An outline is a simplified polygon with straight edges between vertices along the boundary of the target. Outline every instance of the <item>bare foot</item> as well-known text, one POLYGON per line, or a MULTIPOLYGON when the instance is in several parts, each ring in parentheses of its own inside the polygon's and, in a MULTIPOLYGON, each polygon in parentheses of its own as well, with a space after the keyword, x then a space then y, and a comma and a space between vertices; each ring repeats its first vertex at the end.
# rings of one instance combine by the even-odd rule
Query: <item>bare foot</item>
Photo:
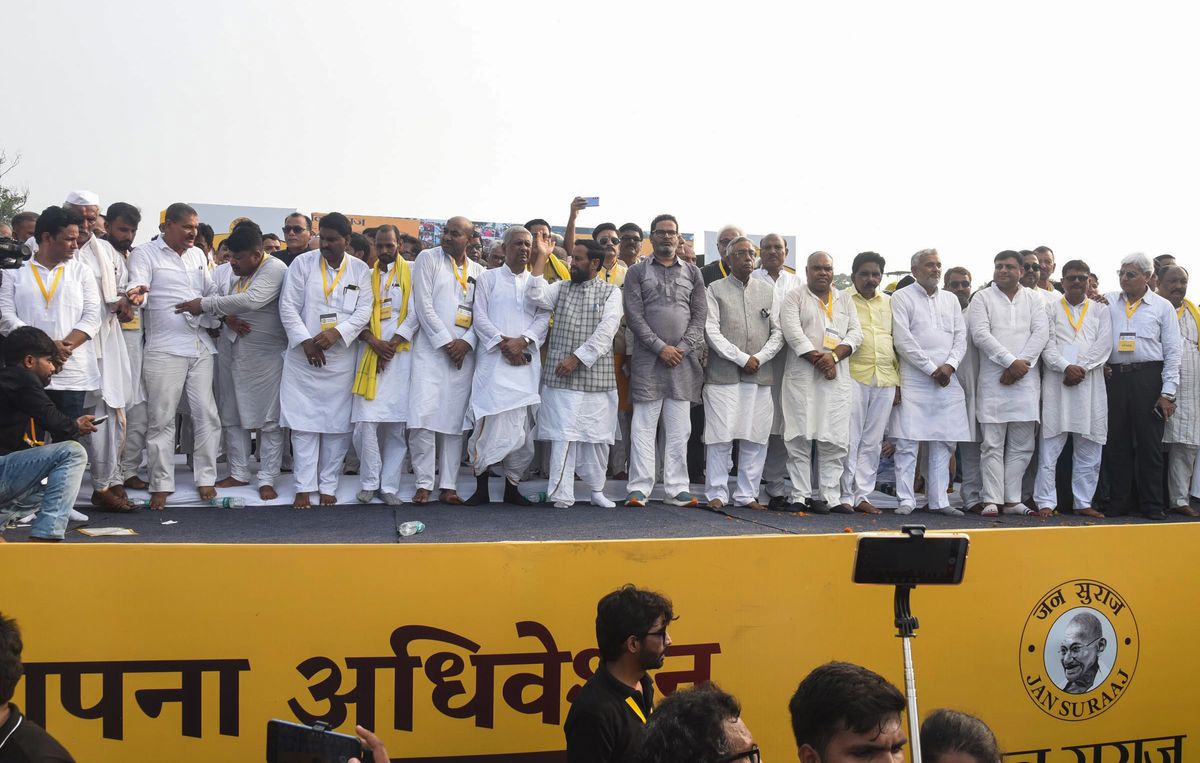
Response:
POLYGON ((238 480, 230 476, 216 483, 215 487, 222 488, 226 488, 239 487, 248 485, 248 482, 238 480))
POLYGON ((134 505, 126 498, 117 495, 112 488, 102 491, 94 490, 90 499, 90 503, 101 511, 125 513, 134 511, 134 505))
POLYGON ((169 492, 153 492, 152 491, 148 508, 151 510, 161 510, 165 509, 169 492))
POLYGON ((412 503, 420 505, 428 503, 431 493, 430 489, 420 488, 415 491, 412 499, 412 503))
POLYGON ((107 492, 118 497, 123 500, 129 500, 124 485, 112 485, 108 488, 107 492))
POLYGON ((261 500, 274 500, 278 498, 278 495, 275 489, 270 485, 261 485, 258 490, 261 500))
POLYGON ((292 507, 296 509, 307 509, 311 507, 311 504, 309 496, 310 494, 306 492, 297 492, 292 507))
POLYGON ((320 505, 325 506, 331 506, 336 505, 337 499, 335 495, 330 495, 321 493, 319 496, 320 505))
POLYGON ((866 514, 877 515, 882 513, 880 509, 865 499, 858 504, 857 509, 858 512, 866 514))
POLYGON ((217 497, 217 492, 214 486, 198 486, 198 492, 201 500, 207 501, 217 497))
POLYGON ((445 489, 441 491, 439 500, 443 503, 453 505, 463 505, 464 501, 457 493, 455 490, 445 489))
POLYGON ((140 490, 147 490, 149 486, 148 483, 142 480, 138 476, 134 476, 124 481, 124 486, 131 489, 140 490))

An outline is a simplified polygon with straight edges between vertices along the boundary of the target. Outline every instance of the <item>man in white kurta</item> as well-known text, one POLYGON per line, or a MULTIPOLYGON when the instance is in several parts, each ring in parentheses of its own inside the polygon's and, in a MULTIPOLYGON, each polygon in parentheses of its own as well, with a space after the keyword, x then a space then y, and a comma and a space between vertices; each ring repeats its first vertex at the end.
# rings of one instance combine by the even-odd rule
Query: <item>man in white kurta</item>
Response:
MULTIPOLYGON (((789 503, 789 489, 787 483, 787 450, 783 438, 782 384, 784 373, 784 359, 776 361, 772 393, 774 409, 771 432, 762 474, 769 508, 775 510, 787 510, 789 503)), ((752 273, 752 278, 763 280, 772 286, 775 292, 776 322, 779 320, 778 312, 788 292, 800 282, 799 276, 785 267, 788 251, 786 240, 779 234, 771 233, 762 237, 759 244, 760 267, 752 273)))
POLYGON ((142 373, 147 405, 147 457, 150 476, 151 510, 165 509, 167 497, 175 489, 174 466, 177 414, 184 394, 193 423, 193 473, 200 498, 206 501, 216 497, 216 461, 220 435, 220 422, 214 394, 214 344, 206 329, 220 325, 209 316, 194 316, 175 312, 177 304, 216 293, 204 253, 193 245, 197 235, 198 215, 188 204, 174 203, 167 208, 160 237, 136 248, 129 258, 128 298, 136 304, 143 300, 142 318, 146 336, 142 373))
POLYGON ((230 270, 228 278, 214 277, 218 284, 217 294, 179 305, 178 309, 194 314, 207 313, 222 320, 225 324, 218 342, 217 388, 229 473, 227 478, 217 483, 217 487, 234 487, 249 484, 251 431, 258 430, 259 494, 262 500, 272 500, 278 497, 274 485, 280 474, 283 449, 283 432, 279 425, 280 410, 279 393, 282 379, 283 359, 289 339, 280 319, 279 300, 287 270, 282 261, 263 253, 261 232, 255 224, 248 222, 238 226, 225 241, 230 253, 228 262, 217 268, 215 273, 230 270))
POLYGON ((346 254, 351 230, 350 221, 338 212, 323 216, 319 224, 320 250, 304 252, 290 263, 279 300, 280 317, 288 338, 288 348, 284 356, 280 392, 280 425, 292 430, 293 469, 296 488, 295 508, 310 507, 310 493, 319 490, 321 505, 335 505, 337 487, 352 434, 352 393, 358 357, 357 338, 372 316, 370 270, 364 262, 346 254))
POLYGON ((591 493, 591 504, 610 509, 615 503, 604 495, 605 469, 616 428, 618 398, 615 367, 612 361, 613 339, 621 324, 622 294, 618 286, 603 279, 604 250, 595 241, 579 240, 573 244, 569 279, 546 284, 543 274, 550 254, 542 252, 534 259, 525 299, 538 307, 554 311, 554 326, 549 329, 537 429, 537 439, 551 442, 547 494, 555 508, 569 508, 575 501, 574 478, 577 473, 591 493))
MULTIPOLYGON (((979 512, 982 508, 982 476, 980 460, 980 444, 981 438, 975 412, 975 400, 978 372, 978 354, 968 326, 966 333, 966 348, 961 363, 956 370, 956 375, 964 393, 967 417, 968 438, 958 443, 959 467, 962 475, 961 492, 964 510, 979 512)), ((964 325, 967 326, 968 309, 971 297, 972 275, 965 267, 956 266, 945 271, 943 289, 956 297, 960 307, 964 325)))
POLYGON ((1033 455, 1036 425, 1040 415, 1040 385, 1036 365, 1048 339, 1048 325, 1045 301, 1038 293, 1020 285, 1022 258, 1017 252, 1007 250, 994 257, 994 284, 974 295, 968 313, 968 326, 979 353, 979 374, 977 382, 976 413, 982 433, 981 456, 984 516, 996 516, 1001 505, 1006 513, 1027 514, 1036 512, 1022 504, 1022 477, 1033 455))
POLYGON ((1050 515, 1057 507, 1056 466, 1068 437, 1072 440, 1073 453, 1071 483, 1075 513, 1095 518, 1105 517, 1092 504, 1098 481, 1103 446, 1107 438, 1108 409, 1103 367, 1112 350, 1110 313, 1107 306, 1086 298, 1090 268, 1082 261, 1072 260, 1063 265, 1062 282, 1066 293, 1048 307, 1049 338, 1043 354, 1042 403, 1041 429, 1034 497, 1040 513, 1050 515))
MULTIPOLYGON (((518 505, 530 505, 530 501, 519 493, 518 484, 532 460, 534 451, 533 427, 540 398, 538 392, 541 373, 540 348, 546 337, 550 313, 524 297, 531 277, 527 268, 534 245, 533 235, 525 228, 513 227, 506 230, 502 244, 506 264, 485 272, 479 277, 474 302, 474 330, 476 335, 475 366, 468 415, 473 431, 468 443, 468 456, 477 481, 476 490, 466 502, 470 506, 489 503, 489 470, 494 463, 500 465, 504 476, 504 502, 518 505)), ((538 237, 539 254, 553 246, 538 237)))
POLYGON ((416 487, 412 502, 422 505, 428 501, 435 484, 435 460, 441 501, 452 504, 462 504, 456 486, 462 451, 462 432, 472 386, 476 337, 473 327, 473 305, 477 282, 485 268, 465 256, 474 227, 469 219, 459 216, 447 221, 440 246, 422 251, 413 266, 413 299, 419 327, 413 346, 408 424, 410 452, 416 487))
POLYGON ((947 491, 950 479, 949 466, 956 443, 969 437, 965 394, 957 373, 966 351, 967 333, 959 301, 955 295, 938 288, 941 277, 941 260, 936 250, 927 249, 913 255, 910 266, 916 282, 895 292, 892 297, 894 344, 900 363, 900 402, 893 413, 891 431, 896 440, 895 462, 898 505, 896 514, 909 514, 917 507, 914 483, 920 446, 924 445, 927 453, 926 490, 929 511, 959 517, 963 512, 950 506, 947 491))
POLYGON ((412 342, 419 327, 413 302, 412 265, 399 256, 400 234, 395 225, 385 224, 377 230, 375 244, 378 260, 372 269, 371 286, 374 307, 371 322, 360 335, 362 343, 353 399, 354 443, 360 459, 359 473, 361 486, 357 498, 362 503, 369 503, 377 494, 388 505, 402 505, 399 494, 401 471, 408 451, 407 428, 412 359, 412 342))
POLYGON ((788 452, 788 470, 792 483, 790 510, 826 513, 840 500, 840 481, 848 449, 851 396, 850 374, 844 362, 861 344, 862 334, 855 307, 848 295, 833 288, 833 263, 828 253, 816 252, 808 257, 805 274, 806 282, 790 291, 781 309, 781 325, 788 348, 783 387, 784 436, 788 452), (817 452, 819 485, 813 493, 811 461, 814 441, 817 452))
POLYGON ((1167 511, 1193 517, 1200 515, 1190 504, 1192 476, 1197 466, 1197 455, 1200 450, 1200 310, 1186 296, 1189 279, 1187 270, 1179 266, 1171 266, 1159 272, 1157 293, 1172 303, 1178 317, 1181 337, 1180 381, 1177 389, 1175 413, 1166 421, 1163 440, 1167 447, 1167 511))
POLYGON ((758 494, 773 419, 772 382, 777 369, 773 360, 783 346, 782 332, 777 321, 774 289, 769 283, 751 277, 756 255, 753 243, 745 236, 738 236, 725 247, 729 275, 711 283, 707 291, 706 338, 710 351, 706 368, 704 390, 707 499, 710 508, 720 509, 729 502, 729 477, 733 462, 733 442, 739 442, 738 476, 732 501, 737 505, 760 509, 758 494))

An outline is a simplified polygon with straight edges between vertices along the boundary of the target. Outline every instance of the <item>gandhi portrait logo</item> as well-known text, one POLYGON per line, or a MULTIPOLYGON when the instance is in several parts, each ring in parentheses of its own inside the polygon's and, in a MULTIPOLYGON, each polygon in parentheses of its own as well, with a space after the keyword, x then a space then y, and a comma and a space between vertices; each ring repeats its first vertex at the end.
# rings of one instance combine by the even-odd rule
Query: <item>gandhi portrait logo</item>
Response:
POLYGON ((1136 668, 1140 643, 1136 622, 1128 602, 1109 586, 1098 581, 1079 579, 1058 585, 1042 597, 1032 611, 1023 630, 1020 653, 1020 668, 1026 693, 1044 713, 1063 720, 1078 721, 1095 717, 1109 708, 1127 691, 1136 668))

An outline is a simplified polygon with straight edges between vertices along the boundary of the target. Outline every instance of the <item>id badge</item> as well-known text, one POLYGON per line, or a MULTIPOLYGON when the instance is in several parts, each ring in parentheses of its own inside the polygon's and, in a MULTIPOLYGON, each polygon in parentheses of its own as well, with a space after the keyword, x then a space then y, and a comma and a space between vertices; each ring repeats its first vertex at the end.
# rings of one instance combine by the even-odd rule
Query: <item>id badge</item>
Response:
POLYGON ((320 329, 323 331, 335 328, 338 324, 336 313, 329 313, 320 315, 320 329))
POLYGON ((353 285, 348 285, 343 290, 341 296, 340 303, 337 307, 341 312, 350 313, 354 313, 357 308, 359 293, 357 287, 353 285))
POLYGON ((134 312, 134 316, 131 321, 120 324, 122 330, 127 331, 139 331, 142 327, 140 310, 134 312))
POLYGON ((387 320, 391 319, 393 314, 392 301, 390 297, 389 297, 383 301, 380 306, 380 314, 381 320, 387 320))
POLYGON ((455 319, 455 326, 460 328, 467 329, 471 328, 473 317, 473 308, 469 305, 460 304, 457 309, 455 319))
POLYGON ((835 330, 831 328, 825 328, 823 345, 824 349, 831 350, 835 349, 841 343, 841 338, 835 330))
POLYGON ((1131 352, 1135 351, 1136 343, 1135 339, 1137 335, 1133 332, 1123 332, 1119 334, 1118 348, 1118 352, 1131 352))

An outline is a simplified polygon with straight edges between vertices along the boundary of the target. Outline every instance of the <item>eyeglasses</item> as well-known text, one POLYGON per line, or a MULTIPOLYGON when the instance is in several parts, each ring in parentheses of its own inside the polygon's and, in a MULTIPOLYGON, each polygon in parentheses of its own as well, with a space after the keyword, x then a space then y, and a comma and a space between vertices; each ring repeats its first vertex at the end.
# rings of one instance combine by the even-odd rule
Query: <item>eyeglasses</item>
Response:
POLYGON ((1134 279, 1144 274, 1137 271, 1125 271, 1121 270, 1123 271, 1117 271, 1120 278, 1134 279))
POLYGON ((282 230, 286 233, 293 233, 297 234, 302 232, 306 229, 302 226, 296 225, 290 226, 284 226, 282 230))
POLYGON ((1099 636, 1095 639, 1087 644, 1082 644, 1074 643, 1069 646, 1060 646, 1060 655, 1065 656, 1069 654, 1072 658, 1077 658, 1083 650, 1095 644, 1103 636, 1099 636))
POLYGON ((760 763, 761 758, 760 754, 760 750, 757 745, 753 745, 747 750, 740 752, 730 754, 718 759, 718 763, 733 763, 733 761, 746 760, 750 763, 760 763))
POLYGON ((1024 270, 1029 271, 1040 271, 1041 269, 1040 264, 1032 263, 1024 263, 1023 266, 1024 270))
POLYGON ((652 631, 645 634, 644 638, 652 636, 656 636, 660 638, 666 638, 668 631, 665 627, 657 631, 652 631))
POLYGON ((659 229, 652 231, 651 235, 654 236, 666 238, 671 238, 675 237, 679 235, 679 231, 673 230, 659 229))
POLYGON ((970 281, 951 281, 946 283, 946 288, 955 289, 963 289, 970 288, 970 281))
POLYGON ((617 244, 621 239, 614 237, 601 237, 595 240, 600 245, 617 244))
POLYGON ((640 243, 642 239, 640 236, 632 235, 624 235, 620 237, 620 241, 627 242, 640 243))
POLYGON ((726 247, 735 239, 720 239, 718 242, 719 246, 726 247))
POLYGON ((1075 275, 1065 275, 1061 278, 1063 282, 1081 282, 1090 280, 1090 274, 1077 274, 1075 275))

